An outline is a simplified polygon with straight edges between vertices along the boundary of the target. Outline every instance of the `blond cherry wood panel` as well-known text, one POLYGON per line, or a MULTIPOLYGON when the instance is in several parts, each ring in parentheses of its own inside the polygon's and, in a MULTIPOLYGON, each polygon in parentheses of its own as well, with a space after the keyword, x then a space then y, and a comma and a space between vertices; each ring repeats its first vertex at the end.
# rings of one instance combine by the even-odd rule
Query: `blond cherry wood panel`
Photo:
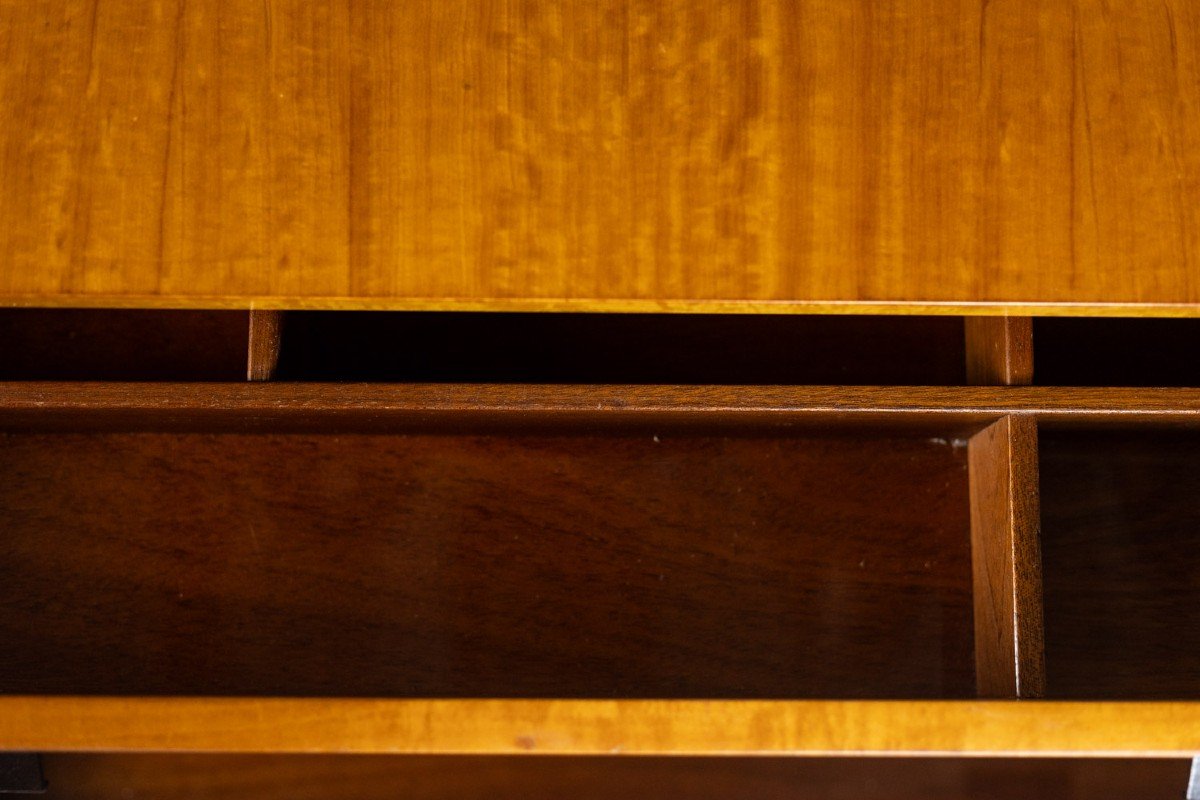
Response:
POLYGON ((1200 717, 1196 703, 1098 703, 922 701, 401 700, 252 699, 21 697, 0 697, 0 750, 298 752, 622 754, 856 754, 1091 755, 1188 756, 1200 751, 1200 717))
POLYGON ((1007 0, 601 0, 530 0, 498 4, 283 0, 255 3, 212 0, 0 0, 0 109, 0 301, 19 304, 708 310, 796 309, 989 312, 1036 308, 1042 313, 1195 314, 1200 287, 1200 7, 1189 0, 1007 0))

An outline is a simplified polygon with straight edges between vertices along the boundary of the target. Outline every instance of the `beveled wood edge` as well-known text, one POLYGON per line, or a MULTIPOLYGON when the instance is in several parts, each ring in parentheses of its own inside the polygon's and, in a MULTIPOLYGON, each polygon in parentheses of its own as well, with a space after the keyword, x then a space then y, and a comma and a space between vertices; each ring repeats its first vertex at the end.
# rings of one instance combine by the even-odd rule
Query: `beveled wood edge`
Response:
POLYGON ((400 700, 356 699, 28 697, 0 697, 0 750, 33 751, 487 754, 664 755, 894 755, 1188 757, 1200 751, 1200 703, 944 701, 488 700, 400 700))
POLYGON ((0 382, 0 415, 15 412, 134 412, 150 414, 211 413, 277 416, 296 414, 345 414, 394 416, 439 414, 523 414, 615 416, 650 415, 756 414, 780 418, 930 415, 990 420, 1007 415, 1032 415, 1043 421, 1172 421, 1200 425, 1200 388, 936 387, 772 386, 723 386, 484 384, 190 383, 0 382))
POLYGON ((0 307, 228 310, 316 310, 538 312, 772 314, 993 316, 1140 317, 1181 318, 1200 318, 1200 303, 1159 303, 1131 301, 1103 302, 1081 302, 1006 300, 965 302, 944 300, 845 300, 823 299, 767 300, 727 298, 690 299, 519 297, 469 298, 445 297, 250 296, 127 294, 0 294, 0 307))

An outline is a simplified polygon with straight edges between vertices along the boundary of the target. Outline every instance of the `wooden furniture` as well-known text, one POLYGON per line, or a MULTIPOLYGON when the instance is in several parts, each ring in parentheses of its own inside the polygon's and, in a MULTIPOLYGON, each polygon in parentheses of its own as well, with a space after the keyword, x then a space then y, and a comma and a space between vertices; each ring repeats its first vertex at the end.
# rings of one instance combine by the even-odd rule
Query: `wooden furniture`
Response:
POLYGON ((633 0, 505 2, 0 0, 0 676, 0 754, 40 754, 52 797, 625 797, 1152 797, 1181 794, 1200 730, 1200 6, 1190 1, 633 0))
MULTIPOLYGON (((243 312, 16 310, 0 312, 10 347, 0 359, 0 505, 5 521, 0 630, 14 646, 0 665, 0 749, 45 753, 51 783, 94 787, 130 781, 152 792, 145 769, 228 769, 230 782, 278 769, 280 791, 311 769, 355 783, 353 761, 287 761, 283 753, 667 755, 858 755, 1191 757, 1200 747, 1196 707, 1200 643, 1194 539, 1200 488, 1200 389, 1107 386, 1130 374, 1196 383, 1186 369, 1157 374, 1140 352, 1070 350, 1079 338, 1159 336, 1162 364, 1181 364, 1200 335, 1197 322, 786 316, 630 316, 289 313, 258 321, 243 312), (165 751, 272 755, 273 760, 166 761, 165 751), (688 383, 645 384, 657 366, 688 383), (54 752, 113 752, 66 760, 54 752)), ((897 793, 943 774, 952 787, 1021 766, 966 767, 950 761, 894 779, 897 793)), ((743 774, 750 787, 792 767, 695 761, 695 769, 743 774)), ((362 780, 384 787, 427 768, 404 758, 362 780)), ((542 789, 563 778, 522 765, 510 780, 542 789)), ((688 760, 663 764, 657 781, 688 781, 688 760)), ((1065 762, 1030 779, 1048 785, 1075 778, 1065 762)), ((877 766, 866 762, 825 774, 867 780, 877 766)), ((223 791, 193 774, 179 797, 223 791)), ((1170 760, 1155 775, 1174 778, 1182 767, 1170 760)))

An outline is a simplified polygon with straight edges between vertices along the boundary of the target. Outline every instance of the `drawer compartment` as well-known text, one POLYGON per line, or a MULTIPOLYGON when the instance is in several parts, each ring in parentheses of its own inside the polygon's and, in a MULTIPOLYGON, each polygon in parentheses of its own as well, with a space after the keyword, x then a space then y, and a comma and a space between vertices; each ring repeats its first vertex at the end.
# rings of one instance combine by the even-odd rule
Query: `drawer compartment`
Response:
POLYGON ((385 434, 147 432, 11 433, 0 436, 0 514, 6 522, 0 571, 0 635, 15 646, 0 666, 0 691, 9 694, 244 695, 428 697, 968 697, 974 693, 970 545, 966 449, 952 440, 898 431, 770 432, 748 429, 709 434, 666 426, 654 431, 423 432, 419 429, 385 434))
POLYGON ((1041 443, 1041 469, 1047 679, 1049 696, 1071 698, 1169 699, 1200 698, 1200 437, 1193 432, 1059 431, 1044 431, 1041 443))
POLYGON ((277 380, 311 381, 733 384, 948 385, 963 383, 965 375, 963 320, 958 317, 894 317, 763 315, 577 314, 350 312, 289 312, 285 317, 277 380))
POLYGON ((234 381, 245 380, 249 316, 245 311, 177 311, 82 309, 0 309, 0 381, 234 381))
POLYGON ((1088 318, 1038 318, 1033 322, 1033 336, 1036 353, 1034 375, 1036 383, 1048 386, 1200 387, 1200 319, 1088 318))

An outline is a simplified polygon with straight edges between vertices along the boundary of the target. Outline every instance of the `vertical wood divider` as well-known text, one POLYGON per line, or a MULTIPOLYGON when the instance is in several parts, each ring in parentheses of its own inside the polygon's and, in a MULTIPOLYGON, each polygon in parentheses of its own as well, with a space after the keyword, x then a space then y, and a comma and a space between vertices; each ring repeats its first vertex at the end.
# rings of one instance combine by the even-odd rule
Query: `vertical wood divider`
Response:
MULTIPOLYGON (((1037 421, 1030 416, 1007 415, 976 434, 969 441, 968 456, 974 599, 976 680, 978 696, 988 698, 1037 698, 1045 693, 1037 421)), ((1033 365, 1032 321, 1028 318, 967 318, 965 326, 968 383, 986 385, 1031 384, 1033 365)))
POLYGON ((1027 317, 966 317, 965 324, 967 371, 967 383, 974 385, 1028 385, 1032 383, 1033 365, 1032 319, 1027 317))
POLYGON ((250 310, 249 315, 248 349, 247 364, 247 381, 263 381, 272 380, 279 360, 283 314, 283 311, 260 311, 250 310))

